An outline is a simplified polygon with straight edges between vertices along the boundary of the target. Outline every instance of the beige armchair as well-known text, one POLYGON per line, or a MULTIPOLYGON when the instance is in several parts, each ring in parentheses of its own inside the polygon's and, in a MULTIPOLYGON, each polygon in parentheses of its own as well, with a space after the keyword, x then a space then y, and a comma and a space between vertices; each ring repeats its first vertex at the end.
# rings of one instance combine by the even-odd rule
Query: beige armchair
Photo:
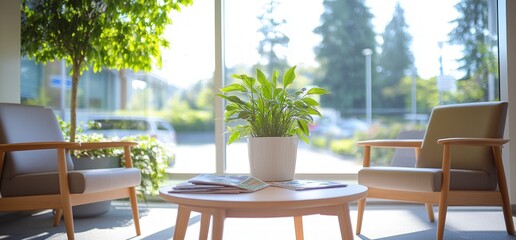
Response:
MULTIPOLYGON (((364 158, 363 167, 358 174, 358 183, 369 188, 367 198, 377 198, 421 203, 425 203, 430 222, 434 221, 433 205, 439 205, 436 239, 443 239, 446 216, 448 206, 462 205, 471 206, 502 206, 505 219, 507 233, 513 235, 514 229, 506 181, 501 154, 502 146, 510 140, 503 139, 507 108, 507 102, 486 102, 440 106, 433 109, 424 138, 420 140, 375 140, 358 142, 358 146, 364 146, 364 158), (370 150, 379 147, 408 148, 416 148, 416 167, 382 167, 370 166, 370 150)), ((360 234, 366 201, 364 198, 358 202, 358 214, 356 234, 360 234)))
POLYGON ((58 122, 52 110, 48 108, 16 104, 0 103, 0 211, 38 210, 43 209, 55 209, 54 227, 58 225, 63 214, 68 238, 74 240, 74 232, 72 206, 120 198, 130 198, 136 234, 140 236, 139 218, 135 187, 140 184, 141 178, 140 171, 132 166, 129 148, 137 144, 130 142, 88 143, 75 143, 65 142, 58 122), (84 170, 75 170, 69 155, 69 151, 75 149, 102 148, 112 148, 114 147, 125 148, 125 168, 119 168, 84 170))

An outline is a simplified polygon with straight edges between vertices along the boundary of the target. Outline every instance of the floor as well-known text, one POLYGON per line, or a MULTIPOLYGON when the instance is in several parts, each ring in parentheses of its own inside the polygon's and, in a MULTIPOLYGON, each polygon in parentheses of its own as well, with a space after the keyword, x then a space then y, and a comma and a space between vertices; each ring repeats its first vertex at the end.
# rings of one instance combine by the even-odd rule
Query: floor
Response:
MULTIPOLYGON (((172 238, 177 210, 177 205, 160 202, 153 202, 146 204, 141 204, 140 211, 142 235, 136 237, 129 206, 125 201, 115 201, 107 214, 94 218, 75 219, 75 225, 76 239, 155 239, 159 240, 172 238)), ((362 234, 354 237, 363 240, 375 239, 410 240, 435 239, 436 223, 428 223, 424 207, 420 205, 386 203, 388 204, 369 204, 365 212, 362 234)), ((516 237, 507 235, 502 213, 500 208, 486 207, 477 208, 451 207, 447 218, 445 239, 488 239, 493 240, 516 239, 516 237)), ((49 210, 33 214, 15 214, 0 218, 0 239, 66 239, 64 223, 57 227, 52 227, 52 214, 49 210)), ((226 220, 225 224, 224 239, 269 240, 276 240, 295 239, 293 219, 289 218, 251 219, 231 219, 226 220)), ((340 239, 340 235, 337 217, 313 215, 304 217, 304 231, 305 239, 340 239)), ((185 239, 198 239, 199 223, 201 217, 197 214, 192 214, 185 239)), ((356 223, 356 205, 350 205, 352 224, 356 223)))

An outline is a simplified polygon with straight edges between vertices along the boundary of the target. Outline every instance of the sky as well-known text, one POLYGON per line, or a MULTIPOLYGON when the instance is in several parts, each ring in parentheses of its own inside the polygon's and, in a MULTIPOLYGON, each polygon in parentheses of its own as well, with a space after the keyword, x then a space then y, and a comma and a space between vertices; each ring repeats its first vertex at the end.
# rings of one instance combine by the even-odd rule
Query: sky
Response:
MULTIPOLYGON (((438 45, 439 41, 448 41, 447 35, 454 26, 449 22, 457 17, 457 13, 454 8, 457 0, 366 0, 365 2, 374 16, 372 21, 376 33, 380 34, 391 19, 397 1, 405 11, 405 17, 409 27, 408 31, 413 37, 412 48, 418 73, 422 78, 429 78, 439 74, 439 55, 442 54, 444 74, 459 77, 460 73, 454 70, 459 66, 455 60, 460 56, 460 47, 444 44, 441 51, 438 45)), ((202 79, 208 79, 212 77, 214 66, 214 1, 194 1, 194 5, 183 9, 180 13, 172 13, 173 24, 166 33, 171 43, 171 47, 163 51, 163 65, 161 69, 154 72, 179 87, 186 87, 202 79)), ((323 7, 320 0, 284 0, 275 11, 289 23, 282 30, 290 39, 288 47, 283 53, 287 56, 290 65, 317 66, 313 49, 321 40, 320 36, 313 33, 313 29, 318 26, 323 7)), ((243 1, 239 0, 226 0, 225 28, 226 50, 225 54, 226 66, 231 67, 241 63, 252 65, 259 60, 256 49, 260 36, 257 32, 259 25, 256 17, 264 0, 243 1)))

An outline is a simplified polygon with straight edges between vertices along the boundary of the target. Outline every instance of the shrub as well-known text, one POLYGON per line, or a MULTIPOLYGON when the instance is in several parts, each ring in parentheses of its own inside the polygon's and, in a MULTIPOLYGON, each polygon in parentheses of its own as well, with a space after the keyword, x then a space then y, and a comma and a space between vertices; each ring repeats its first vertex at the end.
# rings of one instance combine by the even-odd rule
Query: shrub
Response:
MULTIPOLYGON (((131 148, 131 157, 133 162, 133 166, 140 169, 142 178, 141 184, 137 188, 138 197, 146 202, 146 196, 150 195, 154 196, 158 194, 160 184, 167 179, 167 175, 166 170, 169 165, 169 160, 172 155, 171 150, 154 138, 145 135, 120 138, 107 138, 100 134, 84 134, 79 127, 76 137, 77 142, 98 142, 121 141, 127 141, 138 142, 137 146, 131 148)), ((99 158, 106 157, 120 157, 120 166, 124 166, 124 152, 122 148, 107 148, 103 149, 78 150, 71 153, 72 157, 80 158, 81 157, 99 158)), ((58 117, 58 120, 66 140, 68 141, 69 124, 58 117)))
POLYGON ((330 150, 335 153, 342 155, 355 155, 357 150, 356 143, 357 142, 353 139, 343 139, 339 140, 335 140, 330 143, 330 150))
MULTIPOLYGON (((388 127, 382 127, 378 125, 372 126, 369 131, 357 133, 354 138, 358 141, 364 140, 383 139, 395 139, 398 135, 402 128, 402 124, 393 124, 388 127)), ((394 150, 390 148, 371 148, 371 165, 388 165, 392 157, 394 150)), ((363 147, 359 147, 355 145, 356 150, 354 155, 359 159, 363 159, 363 147)))

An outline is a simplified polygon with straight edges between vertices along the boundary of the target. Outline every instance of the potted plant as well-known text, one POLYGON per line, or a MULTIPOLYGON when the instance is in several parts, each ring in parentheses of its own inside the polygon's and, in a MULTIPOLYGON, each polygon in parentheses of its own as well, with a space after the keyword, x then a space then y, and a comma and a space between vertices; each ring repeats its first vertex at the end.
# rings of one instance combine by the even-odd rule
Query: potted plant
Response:
POLYGON ((228 101, 225 110, 225 123, 239 121, 239 124, 233 127, 227 126, 230 135, 228 145, 243 137, 248 137, 248 147, 251 175, 265 181, 281 181, 293 179, 295 171, 295 164, 297 153, 298 138, 309 144, 309 126, 313 121, 313 116, 322 116, 317 109, 319 102, 311 96, 329 94, 329 91, 319 87, 305 88, 298 90, 291 89, 296 77, 295 73, 296 65, 286 71, 279 81, 279 71, 275 71, 269 80, 260 69, 256 69, 256 78, 245 75, 235 74, 231 77, 240 81, 221 88, 218 96, 228 101))

